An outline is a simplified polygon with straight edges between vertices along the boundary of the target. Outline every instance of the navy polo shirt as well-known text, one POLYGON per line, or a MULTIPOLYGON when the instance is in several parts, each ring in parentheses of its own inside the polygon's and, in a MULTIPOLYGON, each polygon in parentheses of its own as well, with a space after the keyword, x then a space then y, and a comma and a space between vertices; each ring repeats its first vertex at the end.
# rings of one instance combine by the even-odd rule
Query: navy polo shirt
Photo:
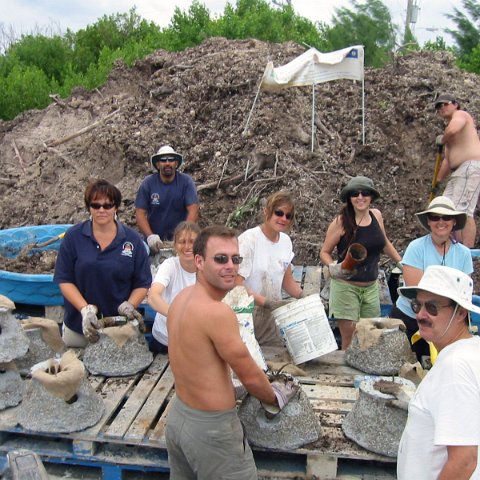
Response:
MULTIPOLYGON (((75 285, 88 303, 97 306, 100 314, 104 316, 111 316, 118 315, 118 306, 128 299, 133 289, 140 288, 150 288, 152 281, 150 263, 145 245, 137 232, 117 221, 117 234, 114 240, 103 252, 92 234, 92 226, 91 221, 86 221, 70 228, 63 239, 59 251, 55 267, 54 280, 57 284, 66 283, 71 283, 75 285)), ((82 334, 82 320, 80 312, 65 298, 65 306, 64 323, 72 330, 82 334)))
POLYGON ((193 204, 198 204, 198 198, 195 184, 190 176, 181 172, 176 171, 175 177, 172 183, 162 183, 159 173, 152 174, 146 177, 141 184, 137 193, 134 207, 143 209, 147 211, 147 217, 150 227, 154 233, 159 235, 162 240, 173 240, 173 233, 177 225, 186 219, 188 213, 186 207, 193 204))

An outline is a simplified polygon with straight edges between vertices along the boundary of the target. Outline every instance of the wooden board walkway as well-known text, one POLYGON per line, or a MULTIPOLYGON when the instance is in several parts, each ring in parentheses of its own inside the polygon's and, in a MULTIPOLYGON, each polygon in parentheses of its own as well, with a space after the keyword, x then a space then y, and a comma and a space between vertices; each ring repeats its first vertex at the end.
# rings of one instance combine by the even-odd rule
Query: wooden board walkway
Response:
MULTIPOLYGON (((39 454, 43 460, 74 464, 94 465, 102 469, 104 480, 122 480, 124 471, 133 470, 168 472, 168 464, 164 432, 165 422, 171 400, 174 394, 174 380, 165 355, 157 355, 151 365, 145 372, 127 377, 106 378, 101 376, 90 376, 89 380, 104 401, 105 413, 96 425, 83 431, 70 434, 44 434, 26 431, 16 423, 17 407, 0 411, 0 452, 4 453, 19 448, 27 448, 39 454)), ((273 478, 337 478, 338 460, 349 459, 392 463, 393 459, 374 454, 356 445, 345 437, 341 429, 342 420, 351 409, 357 397, 357 391, 354 387, 354 377, 361 373, 345 365, 342 352, 334 352, 304 365, 307 377, 299 377, 302 387, 309 398, 322 426, 322 437, 316 442, 291 452, 282 452, 253 448, 260 475, 273 478)))

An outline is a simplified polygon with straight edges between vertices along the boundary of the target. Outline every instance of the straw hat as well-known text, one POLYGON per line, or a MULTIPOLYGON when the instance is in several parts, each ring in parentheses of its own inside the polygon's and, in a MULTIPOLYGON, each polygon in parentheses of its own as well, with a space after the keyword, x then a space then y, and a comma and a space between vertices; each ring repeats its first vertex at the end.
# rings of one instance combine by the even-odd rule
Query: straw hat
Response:
POLYGON ((418 285, 410 287, 401 287, 397 290, 399 294, 409 299, 416 298, 418 291, 426 291, 450 299, 462 307, 471 312, 480 313, 480 307, 475 306, 472 302, 473 286, 473 281, 468 275, 457 269, 445 266, 433 265, 426 269, 418 285))
POLYGON ((464 228, 467 220, 467 214, 464 212, 457 211, 452 201, 448 197, 442 196, 438 196, 431 201, 427 210, 417 213, 416 216, 423 227, 430 232, 431 230, 428 224, 428 213, 441 215, 456 216, 456 221, 453 230, 460 230, 464 228))

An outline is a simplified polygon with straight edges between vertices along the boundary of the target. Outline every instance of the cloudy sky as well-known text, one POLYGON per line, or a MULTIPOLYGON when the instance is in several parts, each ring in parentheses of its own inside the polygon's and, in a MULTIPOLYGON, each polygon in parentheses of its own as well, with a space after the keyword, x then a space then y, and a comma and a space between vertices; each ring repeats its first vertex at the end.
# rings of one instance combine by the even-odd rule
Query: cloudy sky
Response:
MULTIPOLYGON (((173 14, 175 6, 187 11, 192 0, 68 0, 8 0, 8 9, 4 8, 0 17, 0 25, 4 31, 13 32, 17 36, 24 33, 60 33, 69 28, 75 32, 105 15, 128 12, 133 6, 137 6, 137 13, 143 18, 153 21, 162 27, 167 26, 173 14)), ((444 14, 453 12, 454 5, 461 5, 460 0, 412 0, 419 8, 418 17, 414 30, 421 44, 428 40, 434 40, 437 35, 443 36, 447 43, 451 42, 450 36, 444 33, 442 29, 454 27, 444 14)), ((314 21, 321 21, 329 23, 337 7, 351 8, 350 0, 293 0, 293 6, 297 13, 314 21)), ((407 0, 383 0, 384 4, 389 8, 395 23, 403 30, 405 22, 407 0)), ((221 14, 227 2, 226 0, 201 0, 212 14, 221 14)), ((229 2, 235 4, 235 0, 229 2)))

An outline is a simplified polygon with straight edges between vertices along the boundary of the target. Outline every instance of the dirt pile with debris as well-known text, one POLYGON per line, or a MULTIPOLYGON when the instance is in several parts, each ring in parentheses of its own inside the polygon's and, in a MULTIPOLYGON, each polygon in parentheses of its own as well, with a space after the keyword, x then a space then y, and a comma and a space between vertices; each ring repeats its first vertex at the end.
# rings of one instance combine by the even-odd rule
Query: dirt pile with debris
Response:
POLYGON ((480 119, 480 104, 477 100, 478 76, 460 71, 454 65, 453 58, 445 52, 416 53, 396 58, 384 69, 365 69, 366 143, 362 146, 362 83, 343 80, 318 85, 316 89, 316 140, 313 154, 311 150, 312 87, 293 88, 277 93, 260 93, 247 132, 242 135, 264 69, 269 59, 277 66, 286 63, 303 52, 304 48, 294 43, 270 44, 253 40, 237 41, 215 38, 182 52, 157 51, 130 69, 119 61, 103 88, 90 92, 78 89, 66 100, 57 100, 44 110, 25 112, 12 121, 0 123, 0 227, 58 223, 75 223, 88 217, 83 202, 83 191, 90 178, 105 178, 117 185, 124 195, 119 219, 134 226, 134 198, 141 180, 150 172, 149 157, 163 144, 170 144, 185 156, 184 171, 193 177, 198 187, 201 205, 201 225, 229 223, 243 230, 260 222, 259 200, 280 189, 292 191, 296 199, 298 213, 292 235, 297 263, 315 264, 328 224, 340 208, 339 191, 351 176, 362 174, 372 177, 383 197, 376 202, 384 215, 388 235, 400 251, 414 238, 424 233, 413 215, 427 205, 435 158, 435 136, 443 131, 443 122, 434 114, 433 101, 438 92, 451 92, 475 118, 480 119))

